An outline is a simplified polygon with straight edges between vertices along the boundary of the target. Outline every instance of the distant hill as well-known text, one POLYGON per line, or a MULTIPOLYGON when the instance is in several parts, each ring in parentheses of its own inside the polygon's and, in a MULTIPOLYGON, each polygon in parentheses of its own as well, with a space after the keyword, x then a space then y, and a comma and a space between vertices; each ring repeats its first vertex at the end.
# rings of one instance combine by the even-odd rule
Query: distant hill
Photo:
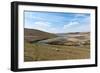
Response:
POLYGON ((61 36, 77 36, 80 35, 78 36, 83 35, 90 35, 90 32, 72 32, 68 33, 56 33, 56 35, 61 36))
POLYGON ((25 36, 24 40, 29 42, 34 41, 46 39, 55 38, 56 36, 57 35, 46 32, 34 29, 30 29, 24 28, 24 38, 25 36))
POLYGON ((59 37, 54 38, 50 39, 48 39, 40 41, 38 42, 45 43, 55 45, 68 45, 66 46, 70 45, 72 46, 72 45, 76 46, 74 45, 89 45, 90 43, 90 33, 88 32, 76 32, 78 33, 74 32, 72 33, 65 33, 57 34, 59 37))

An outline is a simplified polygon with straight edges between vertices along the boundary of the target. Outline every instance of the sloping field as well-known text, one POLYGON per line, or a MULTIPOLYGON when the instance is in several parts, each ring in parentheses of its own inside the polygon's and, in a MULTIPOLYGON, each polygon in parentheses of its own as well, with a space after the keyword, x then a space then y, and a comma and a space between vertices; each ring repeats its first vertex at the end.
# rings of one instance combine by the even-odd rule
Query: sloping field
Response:
POLYGON ((24 40, 28 42, 31 42, 39 40, 47 39, 57 37, 55 36, 57 35, 46 32, 34 29, 30 29, 24 28, 24 40))
POLYGON ((24 52, 25 56, 24 54, 25 58, 24 56, 24 61, 38 61, 53 60, 63 60, 78 59, 85 59, 90 58, 90 51, 89 47, 90 49, 89 45, 85 46, 76 47, 74 46, 68 46, 54 45, 40 44, 39 43, 33 44, 25 43, 25 54, 24 52))
POLYGON ((25 27, 24 32, 24 41, 25 39, 24 44, 24 60, 25 62, 32 61, 40 61, 55 60, 68 60, 75 59, 73 60, 78 59, 85 59, 90 58, 90 33, 88 32, 78 32, 68 33, 64 33, 57 35, 59 34, 54 34, 38 30, 32 29, 26 29, 25 27))

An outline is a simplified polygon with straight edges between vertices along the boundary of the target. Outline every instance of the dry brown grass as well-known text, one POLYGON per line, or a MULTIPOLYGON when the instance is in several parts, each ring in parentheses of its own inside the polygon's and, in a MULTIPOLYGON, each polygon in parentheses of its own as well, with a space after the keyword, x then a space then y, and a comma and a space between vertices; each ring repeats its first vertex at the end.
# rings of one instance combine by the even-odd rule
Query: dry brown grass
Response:
POLYGON ((85 59, 90 58, 90 50, 89 47, 90 49, 89 45, 87 46, 82 46, 78 47, 74 46, 68 46, 54 45, 39 44, 37 43, 38 44, 33 44, 25 43, 25 50, 24 57, 24 61, 38 61, 53 60, 63 60, 78 59, 85 59))
POLYGON ((90 58, 90 34, 89 32, 81 33, 77 32, 76 34, 75 32, 73 33, 65 34, 69 36, 65 37, 67 36, 63 36, 66 38, 61 37, 59 38, 60 37, 56 38, 58 37, 54 34, 49 33, 40 31, 39 30, 29 29, 23 29, 25 30, 24 33, 25 31, 24 38, 25 36, 24 41, 25 39, 24 44, 24 60, 25 62, 32 61, 40 61, 55 60, 68 60, 75 59, 73 60, 80 59, 86 59, 90 58), (42 43, 38 42, 38 41, 45 39, 46 39, 46 42, 43 43, 43 40, 42 43), (77 36, 78 35, 80 36, 77 36))

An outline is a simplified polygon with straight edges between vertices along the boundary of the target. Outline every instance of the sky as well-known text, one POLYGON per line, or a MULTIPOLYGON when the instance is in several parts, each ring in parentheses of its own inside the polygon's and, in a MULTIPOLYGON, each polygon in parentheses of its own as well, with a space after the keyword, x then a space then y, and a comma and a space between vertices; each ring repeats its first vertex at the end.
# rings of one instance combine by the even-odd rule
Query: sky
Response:
POLYGON ((28 11, 24 11, 24 27, 27 28, 31 29, 35 29, 47 32, 54 33, 61 33, 76 32, 89 32, 90 30, 90 14, 86 13, 75 13, 59 12, 44 12, 28 11))

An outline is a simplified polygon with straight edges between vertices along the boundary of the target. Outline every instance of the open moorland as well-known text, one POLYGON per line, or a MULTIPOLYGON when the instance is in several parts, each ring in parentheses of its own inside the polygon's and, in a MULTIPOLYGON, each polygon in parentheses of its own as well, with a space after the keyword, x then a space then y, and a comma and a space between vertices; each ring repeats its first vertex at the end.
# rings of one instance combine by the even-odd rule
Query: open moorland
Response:
POLYGON ((86 59, 90 58, 90 32, 79 32, 63 33, 59 33, 53 34, 55 33, 50 33, 34 29, 30 29, 24 28, 24 60, 25 62, 34 61, 40 61, 55 60, 64 60, 79 59, 86 59))

